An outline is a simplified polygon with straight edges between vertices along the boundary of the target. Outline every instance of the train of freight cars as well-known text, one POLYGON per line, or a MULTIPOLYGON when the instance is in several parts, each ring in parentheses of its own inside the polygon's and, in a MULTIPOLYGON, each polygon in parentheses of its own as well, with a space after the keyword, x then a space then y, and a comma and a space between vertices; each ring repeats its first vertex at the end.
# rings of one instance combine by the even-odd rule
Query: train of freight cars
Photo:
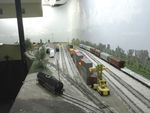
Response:
MULTIPOLYGON (((93 67, 93 65, 91 61, 89 59, 85 58, 84 57, 82 53, 77 49, 73 49, 73 46, 68 44, 68 46, 67 47, 70 54, 73 59, 74 62, 76 66, 84 80, 87 84, 93 86, 93 83, 94 85, 97 81, 97 73, 95 71, 91 72, 90 73, 89 68, 93 67)), ((90 52, 104 60, 115 66, 115 67, 119 68, 119 69, 124 67, 125 62, 106 53, 102 52, 100 52, 100 51, 89 46, 88 46, 81 44, 80 43, 80 48, 84 49, 90 52)))
POLYGON ((108 54, 104 52, 102 52, 99 50, 89 46, 82 44, 80 44, 80 48, 84 49, 90 52, 100 58, 104 60, 114 66, 118 68, 119 69, 124 67, 125 65, 125 61, 121 60, 120 59, 108 54))
POLYGON ((89 68, 93 67, 93 63, 88 59, 83 57, 85 56, 77 49, 73 49, 73 46, 68 44, 68 45, 67 47, 70 54, 73 59, 74 62, 80 74, 84 80, 87 85, 91 85, 93 88, 93 84, 97 83, 97 72, 95 71, 90 72, 89 69, 89 68))

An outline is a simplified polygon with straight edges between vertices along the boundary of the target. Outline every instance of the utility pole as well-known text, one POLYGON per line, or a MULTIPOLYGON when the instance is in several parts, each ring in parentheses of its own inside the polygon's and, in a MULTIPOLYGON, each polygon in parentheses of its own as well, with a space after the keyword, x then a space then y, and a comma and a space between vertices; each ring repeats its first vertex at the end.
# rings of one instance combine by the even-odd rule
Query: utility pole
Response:
POLYGON ((16 13, 18 26, 19 38, 20 45, 21 57, 22 62, 25 63, 25 59, 24 54, 25 50, 25 46, 24 33, 23 25, 22 18, 22 13, 21 4, 21 0, 15 0, 16 13))

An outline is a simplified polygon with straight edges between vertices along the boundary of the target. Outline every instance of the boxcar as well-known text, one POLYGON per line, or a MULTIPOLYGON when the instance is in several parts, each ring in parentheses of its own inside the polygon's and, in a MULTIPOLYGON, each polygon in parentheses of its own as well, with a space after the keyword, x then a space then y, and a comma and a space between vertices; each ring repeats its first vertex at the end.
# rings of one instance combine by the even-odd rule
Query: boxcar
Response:
POLYGON ((79 60, 83 58, 83 54, 79 52, 77 53, 76 54, 75 59, 75 63, 78 68, 78 62, 81 61, 79 60))
POLYGON ((125 61, 121 60, 120 59, 113 56, 109 56, 108 60, 110 64, 111 64, 118 68, 123 68, 125 65, 125 61))
POLYGON ((91 47, 90 50, 91 53, 94 54, 95 54, 95 48, 91 47))
POLYGON ((110 55, 106 53, 102 52, 101 51, 100 58, 101 58, 106 61, 109 62, 108 59, 108 58, 110 55))
POLYGON ((100 50, 96 49, 95 48, 95 53, 94 54, 98 57, 100 57, 100 52, 101 54, 100 50))

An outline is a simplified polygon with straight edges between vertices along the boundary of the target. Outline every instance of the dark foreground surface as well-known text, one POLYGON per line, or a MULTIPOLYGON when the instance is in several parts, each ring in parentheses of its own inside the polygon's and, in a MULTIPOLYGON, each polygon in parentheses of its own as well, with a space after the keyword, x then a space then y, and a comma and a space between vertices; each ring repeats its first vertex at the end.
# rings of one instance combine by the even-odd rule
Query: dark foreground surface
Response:
POLYGON ((85 111, 80 108, 65 101, 59 96, 56 96, 48 91, 40 85, 39 84, 37 81, 37 73, 31 73, 33 74, 28 74, 21 89, 18 94, 14 103, 10 111, 10 113, 85 113, 85 111))
POLYGON ((12 61, 4 61, 0 62, 0 113, 8 113, 10 108, 14 101, 21 87, 23 82, 22 82, 25 78, 27 74, 27 69, 25 64, 24 64, 19 60, 16 60, 12 61))
POLYGON ((33 99, 25 100, 17 99, 16 103, 15 104, 15 105, 10 113, 85 113, 82 109, 71 104, 64 101, 59 100, 55 100, 39 99, 33 99))

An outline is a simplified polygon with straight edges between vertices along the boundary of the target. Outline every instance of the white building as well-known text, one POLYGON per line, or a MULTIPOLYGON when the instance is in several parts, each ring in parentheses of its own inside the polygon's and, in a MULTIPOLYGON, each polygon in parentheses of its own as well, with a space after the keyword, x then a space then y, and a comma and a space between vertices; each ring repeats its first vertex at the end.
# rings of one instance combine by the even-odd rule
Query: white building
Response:
MULTIPOLYGON (((23 17, 38 17, 43 15, 42 8, 42 4, 41 0, 21 0, 22 7, 22 11, 23 17)), ((15 0, 0 0, 0 18, 16 18, 16 13, 15 4, 15 0)))

